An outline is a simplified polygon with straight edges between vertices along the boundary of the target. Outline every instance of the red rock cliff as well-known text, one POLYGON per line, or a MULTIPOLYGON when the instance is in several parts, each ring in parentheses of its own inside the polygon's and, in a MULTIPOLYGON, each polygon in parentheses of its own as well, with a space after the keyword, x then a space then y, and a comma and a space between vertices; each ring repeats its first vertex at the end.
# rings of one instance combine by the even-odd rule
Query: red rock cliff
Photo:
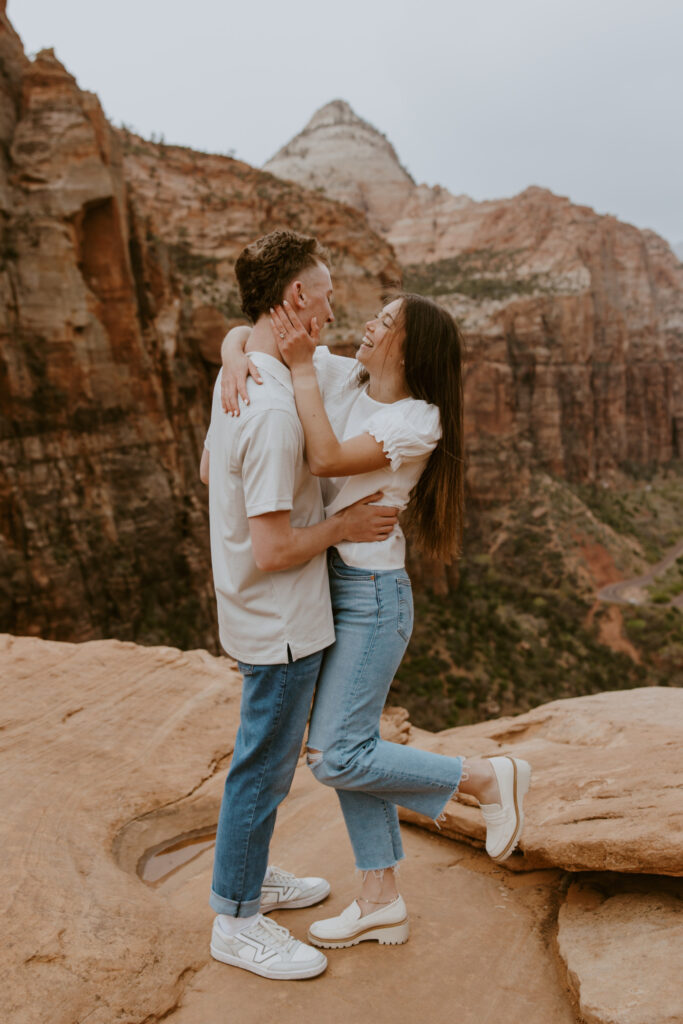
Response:
MULTIPOLYGON (((245 242, 279 225, 316 233, 333 251, 338 321, 327 340, 347 343, 400 270, 391 243, 402 261, 406 285, 438 297, 462 319, 468 338, 467 404, 471 494, 485 501, 504 500, 523 489, 529 472, 537 466, 579 480, 593 479, 620 465, 668 462, 683 446, 683 269, 662 240, 535 188, 511 200, 481 203, 415 184, 396 162, 391 146, 363 122, 350 140, 370 153, 386 187, 361 190, 367 210, 382 193, 381 224, 388 215, 387 196, 397 207, 385 241, 371 230, 362 212, 236 161, 142 140, 108 126, 96 97, 82 91, 49 50, 29 62, 0 5, 0 286, 4 310, 0 328, 0 628, 75 641, 102 635, 215 649, 214 602, 210 573, 205 495, 197 477, 218 343, 239 311, 232 265, 245 242)), ((354 118, 345 104, 335 106, 309 125, 309 147, 324 128, 326 160, 354 118), (344 124, 330 124, 339 108, 344 124)), ((351 161, 355 174, 363 176, 363 161, 351 161)))
POLYGON ((420 187, 389 235, 406 267, 406 284, 434 295, 453 312, 465 328, 470 356, 466 392, 471 484, 481 497, 500 498, 533 467, 577 481, 595 480, 615 469, 664 464, 683 455, 683 267, 662 238, 534 187, 509 200, 453 203, 453 197, 420 187))
POLYGON ((392 244, 403 267, 405 287, 436 297, 456 315, 466 332, 469 354, 466 390, 470 489, 483 500, 503 500, 523 488, 530 469, 538 468, 576 480, 593 480, 617 467, 665 463, 683 455, 683 266, 663 239, 534 187, 511 199, 481 202, 411 182, 386 138, 337 101, 319 110, 303 131, 265 165, 275 173, 358 206, 392 244))
POLYGON ((390 247, 371 232, 361 214, 321 197, 316 198, 234 160, 149 144, 111 130, 94 95, 82 91, 49 50, 28 61, 3 9, 0 13, 0 290, 4 312, 0 332, 0 624, 11 632, 77 640, 106 635, 152 642, 173 637, 178 645, 216 648, 215 609, 211 579, 205 493, 196 474, 207 422, 215 355, 225 327, 238 310, 231 266, 245 242, 272 228, 287 225, 314 232, 333 249, 342 316, 337 339, 376 304, 383 284, 399 274, 390 247))

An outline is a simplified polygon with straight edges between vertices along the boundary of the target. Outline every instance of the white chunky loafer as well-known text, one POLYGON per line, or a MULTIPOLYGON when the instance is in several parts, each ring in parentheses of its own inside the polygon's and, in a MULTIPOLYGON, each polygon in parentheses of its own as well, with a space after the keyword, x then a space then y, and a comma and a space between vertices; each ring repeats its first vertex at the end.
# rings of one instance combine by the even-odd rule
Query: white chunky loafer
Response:
POLYGON ((490 857, 498 862, 504 861, 512 854, 518 843, 524 823, 523 800, 529 788, 531 772, 530 766, 527 761, 507 756, 489 757, 489 762, 495 774, 500 792, 501 802, 480 806, 486 825, 486 850, 490 857))
POLYGON ((323 948, 345 948, 356 945, 363 941, 376 940, 381 944, 394 945, 405 943, 409 936, 409 926, 406 905, 400 894, 394 901, 369 914, 362 916, 359 904, 356 900, 336 917, 314 922, 309 927, 308 940, 311 944, 323 948))

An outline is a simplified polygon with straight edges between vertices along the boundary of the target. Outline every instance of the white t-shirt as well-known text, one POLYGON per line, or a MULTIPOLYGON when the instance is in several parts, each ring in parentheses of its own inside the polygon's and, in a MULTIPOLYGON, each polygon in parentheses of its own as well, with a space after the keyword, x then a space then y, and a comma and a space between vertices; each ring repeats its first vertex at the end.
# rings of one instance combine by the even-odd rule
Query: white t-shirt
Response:
POLYGON ((293 527, 307 527, 324 519, 319 481, 311 475, 304 458, 304 435, 296 410, 290 372, 282 363, 265 353, 251 352, 250 357, 260 370, 264 384, 257 386, 250 378, 247 383, 251 405, 241 403, 239 419, 223 413, 220 394, 221 372, 214 387, 211 421, 204 447, 210 450, 209 510, 212 561, 221 644, 227 652, 242 662, 261 664, 287 663, 289 650, 295 661, 331 645, 335 640, 324 551, 303 564, 278 572, 259 571, 254 561, 248 518, 279 510, 289 510, 293 527))
MULTIPOLYGON (((351 476, 325 479, 321 480, 326 517, 371 493, 382 490, 384 496, 381 503, 403 509, 408 505, 410 495, 441 436, 439 408, 422 400, 407 398, 394 403, 380 403, 367 394, 367 384, 357 385, 357 371, 361 366, 356 360, 333 355, 324 345, 319 345, 314 354, 314 363, 328 417, 337 438, 341 441, 369 432, 383 447, 391 462, 381 469, 351 476)), ((382 569, 401 569, 405 564, 405 537, 398 524, 386 541, 367 543, 341 542, 337 547, 342 558, 347 564, 361 568, 382 569)))

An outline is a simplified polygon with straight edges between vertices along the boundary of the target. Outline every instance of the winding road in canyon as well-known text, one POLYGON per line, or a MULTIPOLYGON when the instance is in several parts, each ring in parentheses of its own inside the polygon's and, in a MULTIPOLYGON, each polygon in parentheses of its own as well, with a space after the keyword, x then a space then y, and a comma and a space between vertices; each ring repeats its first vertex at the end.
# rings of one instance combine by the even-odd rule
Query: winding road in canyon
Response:
MULTIPOLYGON (((607 602, 636 605, 650 603, 647 588, 653 584, 657 578, 667 571, 683 553, 683 538, 671 548, 658 563, 651 567, 647 573, 637 577, 609 584, 601 589, 597 596, 599 600, 607 602)), ((672 599, 668 604, 683 611, 683 592, 672 599)))

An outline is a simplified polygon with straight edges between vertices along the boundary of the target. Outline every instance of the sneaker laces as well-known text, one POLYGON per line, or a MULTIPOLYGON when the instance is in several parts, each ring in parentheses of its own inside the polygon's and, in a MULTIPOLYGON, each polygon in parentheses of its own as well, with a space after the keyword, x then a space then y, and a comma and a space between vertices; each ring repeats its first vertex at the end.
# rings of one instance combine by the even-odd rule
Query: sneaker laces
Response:
POLYGON ((270 945, 275 947, 285 953, 292 954, 298 942, 285 927, 278 925, 267 917, 261 916, 259 920, 248 930, 249 934, 263 939, 270 945))
POLYGON ((265 883, 270 883, 288 885, 298 885, 299 879, 293 874, 275 866, 269 866, 267 872, 265 879, 265 883))

